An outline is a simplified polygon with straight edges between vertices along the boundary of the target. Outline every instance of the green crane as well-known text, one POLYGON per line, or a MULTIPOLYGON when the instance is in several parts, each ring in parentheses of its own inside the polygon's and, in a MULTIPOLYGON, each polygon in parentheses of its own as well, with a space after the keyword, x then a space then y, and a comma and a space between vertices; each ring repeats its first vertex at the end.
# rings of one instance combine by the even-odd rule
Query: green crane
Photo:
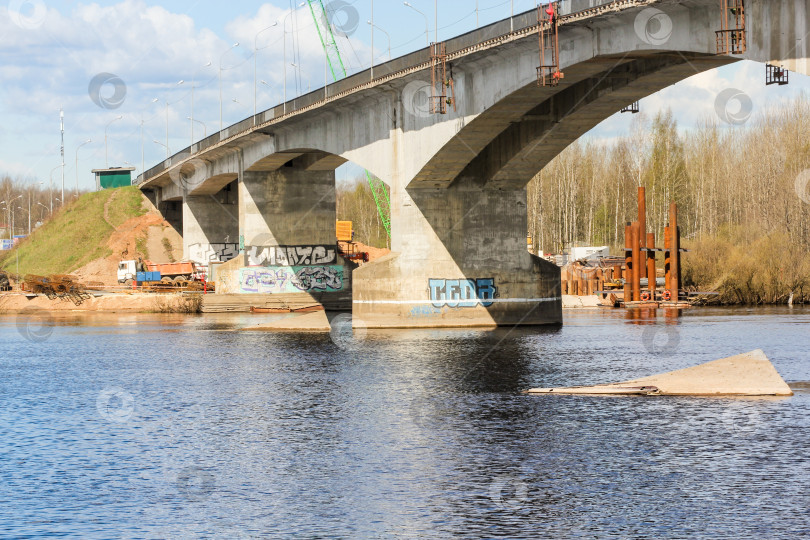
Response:
MULTIPOLYGON (((347 72, 343 62, 330 25, 327 13, 322 0, 307 0, 323 47, 325 52, 328 65, 334 81, 347 76, 347 72)), ((374 177, 367 169, 365 173, 377 207, 379 216, 389 238, 390 238, 390 199, 387 187, 382 181, 374 177)))

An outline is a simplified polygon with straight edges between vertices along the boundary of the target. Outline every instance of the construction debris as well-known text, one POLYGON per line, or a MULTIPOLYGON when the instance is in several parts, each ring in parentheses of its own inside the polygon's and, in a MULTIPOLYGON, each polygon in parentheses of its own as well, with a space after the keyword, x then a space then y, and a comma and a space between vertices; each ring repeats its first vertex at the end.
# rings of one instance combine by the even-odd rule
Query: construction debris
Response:
POLYGON ((540 388, 529 390, 528 394, 608 395, 657 395, 680 396, 790 396, 794 393, 778 373, 763 351, 757 350, 747 353, 706 363, 698 366, 619 383, 563 388, 540 388))
POLYGON ((74 305, 79 306, 86 300, 93 297, 86 292, 86 288, 83 284, 79 283, 75 276, 67 275, 52 275, 48 277, 33 275, 26 275, 23 284, 23 290, 31 292, 35 294, 42 294, 51 300, 59 299, 64 300, 70 300, 74 305))

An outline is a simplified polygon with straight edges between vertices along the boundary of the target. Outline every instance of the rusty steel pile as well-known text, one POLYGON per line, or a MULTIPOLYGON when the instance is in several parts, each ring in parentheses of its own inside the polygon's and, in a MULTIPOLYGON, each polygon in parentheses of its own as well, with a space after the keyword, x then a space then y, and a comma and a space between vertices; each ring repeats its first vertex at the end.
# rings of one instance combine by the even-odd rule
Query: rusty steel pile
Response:
POLYGON ((638 187, 638 221, 628 222, 625 231, 625 273, 623 303, 625 307, 660 305, 670 307, 689 307, 688 296, 681 288, 682 280, 681 254, 686 251, 680 247, 680 229, 678 225, 678 210, 676 202, 671 203, 669 209, 669 222, 665 228, 664 249, 657 248, 655 234, 646 232, 646 196, 644 187, 638 187), (664 273, 665 281, 664 288, 659 290, 656 283, 658 274, 655 255, 659 252, 664 252, 664 273), (643 289, 641 281, 646 278, 647 287, 643 289))
POLYGON ((86 300, 90 299, 91 295, 87 293, 87 287, 79 282, 75 276, 65 275, 53 275, 46 277, 34 275, 26 275, 23 284, 23 290, 38 294, 43 294, 51 300, 60 299, 69 300, 76 305, 80 305, 86 300))
MULTIPOLYGON (((604 257, 574 261, 561 269, 562 294, 578 296, 598 295, 601 305, 618 307, 688 307, 694 301, 682 287, 681 253, 689 251, 681 248, 677 205, 671 202, 669 210, 669 222, 665 228, 664 248, 657 248, 655 233, 646 233, 646 196, 644 186, 638 189, 638 220, 627 224, 625 231, 625 257, 604 257), (657 252, 664 252, 663 270, 657 267, 657 252), (663 288, 659 288, 658 277, 664 277, 663 288)), ((716 293, 692 293, 697 296, 716 293)))

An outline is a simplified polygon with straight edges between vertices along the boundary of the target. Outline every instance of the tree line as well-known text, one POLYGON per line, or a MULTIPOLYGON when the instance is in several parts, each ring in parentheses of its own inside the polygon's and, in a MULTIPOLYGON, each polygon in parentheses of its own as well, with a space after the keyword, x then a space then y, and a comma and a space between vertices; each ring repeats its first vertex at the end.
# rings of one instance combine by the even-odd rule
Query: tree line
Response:
POLYGON ((609 245, 615 254, 623 254, 625 224, 637 218, 637 188, 644 185, 647 195, 647 231, 655 233, 659 247, 663 247, 663 230, 667 223, 669 202, 677 202, 684 246, 693 250, 684 256, 684 280, 688 286, 719 291, 722 302, 775 303, 810 299, 810 133, 810 99, 804 95, 765 110, 742 126, 731 128, 709 117, 692 130, 680 132, 670 110, 650 118, 640 115, 635 119, 630 134, 608 143, 590 141, 574 143, 539 173, 528 186, 529 230, 539 251, 552 254, 574 245, 609 245))
MULTIPOLYGON (((52 195, 49 188, 42 184, 19 178, 13 178, 8 175, 1 175, 0 180, 0 238, 10 238, 14 235, 29 235, 29 219, 32 231, 37 224, 49 218, 51 214, 51 204, 53 204, 53 213, 60 208, 59 194, 55 189, 52 195)), ((75 196, 66 196, 70 202, 75 196)))

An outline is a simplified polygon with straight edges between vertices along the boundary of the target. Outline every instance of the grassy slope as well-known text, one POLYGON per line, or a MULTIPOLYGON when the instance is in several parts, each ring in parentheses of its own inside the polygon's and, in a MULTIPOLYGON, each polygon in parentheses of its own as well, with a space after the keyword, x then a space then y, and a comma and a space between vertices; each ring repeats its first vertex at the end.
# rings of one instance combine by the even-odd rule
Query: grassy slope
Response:
POLYGON ((0 268, 17 274, 17 256, 19 256, 19 273, 43 275, 56 274, 68 274, 94 260, 111 255, 107 243, 114 228, 104 220, 104 205, 115 192, 115 198, 108 210, 108 217, 113 226, 117 227, 132 217, 143 215, 146 211, 142 206, 142 196, 137 188, 128 187, 86 194, 57 213, 16 248, 0 255, 0 268))

